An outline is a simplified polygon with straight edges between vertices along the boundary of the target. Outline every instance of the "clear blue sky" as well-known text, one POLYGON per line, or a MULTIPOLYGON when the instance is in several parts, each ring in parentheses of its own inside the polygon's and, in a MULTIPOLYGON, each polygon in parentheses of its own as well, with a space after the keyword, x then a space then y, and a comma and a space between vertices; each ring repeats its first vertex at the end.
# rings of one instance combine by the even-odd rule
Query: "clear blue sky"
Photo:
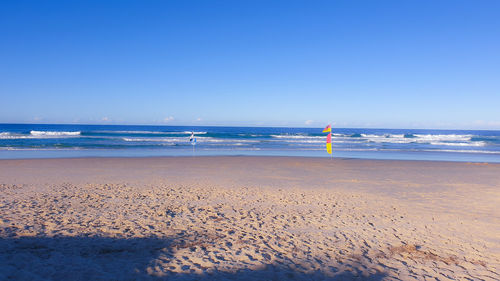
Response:
POLYGON ((500 1, 434 1, 256 1, 2 1, 0 8, 0 123, 62 123, 285 126, 321 127, 329 122, 341 127, 500 129, 500 1))

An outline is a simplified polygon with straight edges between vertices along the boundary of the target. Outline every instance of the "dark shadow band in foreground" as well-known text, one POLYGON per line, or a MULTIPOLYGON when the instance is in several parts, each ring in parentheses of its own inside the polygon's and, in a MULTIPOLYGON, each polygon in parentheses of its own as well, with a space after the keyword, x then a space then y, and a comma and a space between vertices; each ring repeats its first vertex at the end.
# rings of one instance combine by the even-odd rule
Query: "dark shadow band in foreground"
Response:
POLYGON ((387 275, 381 272, 370 273, 365 270, 366 266, 359 264, 350 264, 340 263, 336 266, 329 266, 324 269, 307 269, 298 264, 285 261, 263 263, 257 266, 234 261, 220 261, 235 264, 232 270, 218 270, 217 267, 211 268, 205 268, 197 264, 187 263, 179 265, 181 272, 168 263, 178 249, 198 246, 184 242, 183 236, 171 238, 116 238, 94 237, 38 237, 0 238, 0 280, 180 280, 382 280, 387 275))

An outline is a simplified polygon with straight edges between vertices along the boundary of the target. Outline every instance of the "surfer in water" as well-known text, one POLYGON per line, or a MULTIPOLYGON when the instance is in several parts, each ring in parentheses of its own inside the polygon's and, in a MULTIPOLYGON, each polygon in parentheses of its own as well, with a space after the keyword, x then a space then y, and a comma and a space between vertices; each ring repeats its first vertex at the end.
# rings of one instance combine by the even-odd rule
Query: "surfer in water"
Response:
POLYGON ((190 138, 190 142, 192 142, 194 138, 194 132, 193 130, 190 138))

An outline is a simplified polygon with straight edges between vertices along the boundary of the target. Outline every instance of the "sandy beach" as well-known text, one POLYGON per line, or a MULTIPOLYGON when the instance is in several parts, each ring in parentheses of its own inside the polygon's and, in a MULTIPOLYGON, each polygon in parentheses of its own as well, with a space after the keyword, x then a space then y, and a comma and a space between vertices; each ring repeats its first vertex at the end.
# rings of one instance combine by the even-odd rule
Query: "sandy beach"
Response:
POLYGON ((0 160, 0 280, 500 280, 500 164, 446 162, 370 160, 287 157, 160 157, 156 158, 93 158, 71 159, 0 160))

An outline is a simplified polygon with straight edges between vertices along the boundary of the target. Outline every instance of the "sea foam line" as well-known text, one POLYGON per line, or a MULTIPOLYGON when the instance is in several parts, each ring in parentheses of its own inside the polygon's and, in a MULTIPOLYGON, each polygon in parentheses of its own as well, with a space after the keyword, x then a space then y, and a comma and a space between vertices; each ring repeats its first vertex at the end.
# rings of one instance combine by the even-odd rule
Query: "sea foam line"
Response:
MULTIPOLYGON (((180 138, 182 137, 175 137, 153 138, 139 138, 129 137, 125 137, 121 139, 128 142, 166 142, 185 143, 190 141, 188 137, 180 138)), ((200 143, 206 142, 209 143, 257 143, 261 141, 257 140, 235 139, 221 139, 209 137, 197 137, 197 141, 200 143)))
POLYGON ((274 138, 285 139, 326 139, 326 135, 324 136, 315 136, 297 135, 272 135, 270 136, 274 138))
MULTIPOLYGON (((191 131, 169 131, 171 132, 163 131, 136 131, 138 130, 132 131, 119 131, 106 130, 102 130, 98 131, 90 131, 86 133, 96 133, 117 134, 157 134, 162 135, 167 134, 182 134, 189 135, 193 132, 191 131)), ((195 135, 207 134, 207 132, 194 132, 195 135)))
POLYGON ((79 131, 37 131, 33 130, 29 132, 31 133, 29 134, 36 136, 74 136, 79 135, 82 133, 79 131))
POLYGON ((46 131, 30 131, 30 135, 16 133, 4 132, 0 133, 0 139, 34 139, 47 138, 51 138, 70 137, 79 136, 81 132, 80 131, 68 132, 46 131))

